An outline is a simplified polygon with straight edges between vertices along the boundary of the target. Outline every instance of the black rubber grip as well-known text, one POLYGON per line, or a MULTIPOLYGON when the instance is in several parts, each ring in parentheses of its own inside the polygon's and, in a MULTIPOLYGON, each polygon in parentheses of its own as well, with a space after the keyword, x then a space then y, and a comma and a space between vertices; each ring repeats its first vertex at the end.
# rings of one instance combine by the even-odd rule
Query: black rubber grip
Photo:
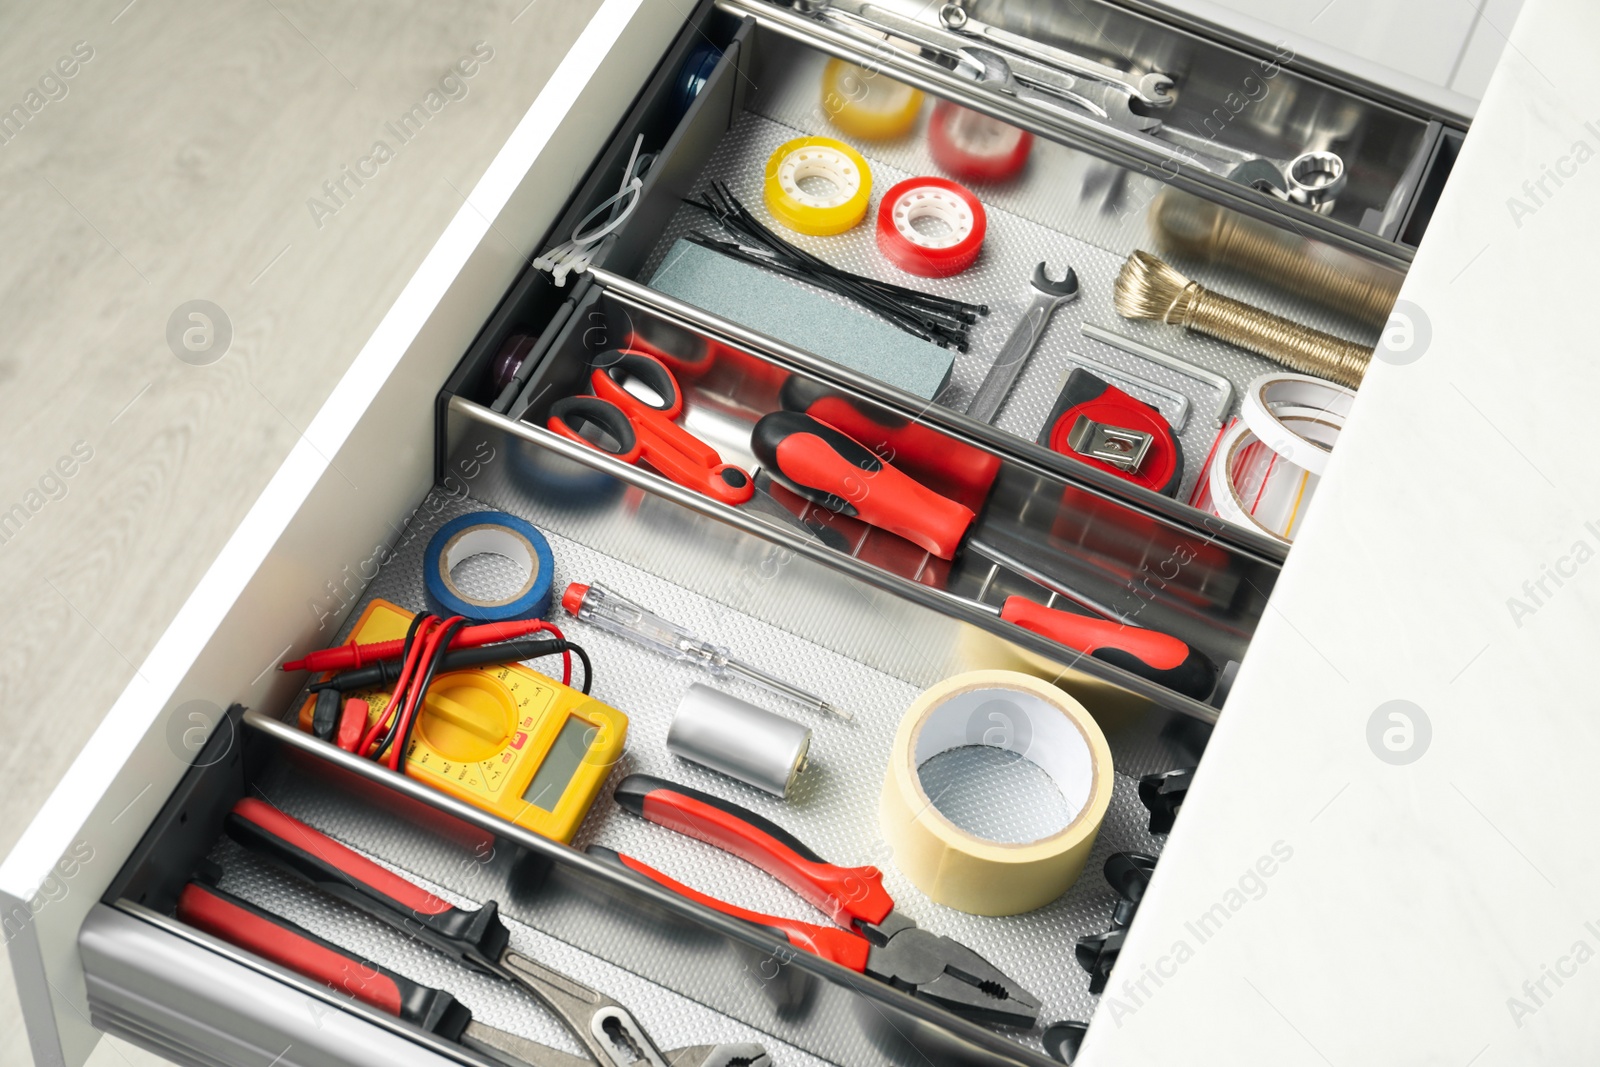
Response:
POLYGON ((779 464, 778 445, 795 434, 814 434, 847 462, 865 472, 874 473, 883 467, 882 461, 869 450, 853 439, 805 414, 788 411, 776 411, 763 416, 752 430, 751 448, 764 468, 774 479, 792 492, 836 514, 853 516, 857 513, 854 505, 828 488, 805 484, 779 464))
POLYGON ((1217 667, 1207 656, 1191 646, 1188 654, 1178 666, 1168 669, 1155 668, 1130 652, 1116 648, 1099 648, 1091 653, 1093 657, 1160 684, 1173 691, 1201 701, 1206 700, 1216 687, 1217 667))

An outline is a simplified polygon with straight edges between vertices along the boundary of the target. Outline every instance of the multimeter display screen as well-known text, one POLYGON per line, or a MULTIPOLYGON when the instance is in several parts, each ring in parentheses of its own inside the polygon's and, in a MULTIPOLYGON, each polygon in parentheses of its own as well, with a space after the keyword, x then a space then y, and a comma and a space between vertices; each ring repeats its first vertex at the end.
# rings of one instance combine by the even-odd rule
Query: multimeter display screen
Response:
POLYGON ((575 716, 570 716, 560 730, 552 746, 522 797, 525 802, 546 811, 553 811, 582 762, 598 729, 594 724, 575 716))

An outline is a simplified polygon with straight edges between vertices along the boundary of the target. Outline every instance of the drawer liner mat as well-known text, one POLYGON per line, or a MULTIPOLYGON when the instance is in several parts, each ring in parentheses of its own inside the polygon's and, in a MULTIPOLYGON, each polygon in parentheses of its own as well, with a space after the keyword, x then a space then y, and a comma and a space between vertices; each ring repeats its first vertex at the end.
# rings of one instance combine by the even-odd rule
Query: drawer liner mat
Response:
MULTIPOLYGON (((741 656, 856 713, 854 722, 821 717, 738 679, 716 679, 565 616, 553 620, 587 649, 597 668, 592 694, 630 716, 627 750, 573 843, 579 850, 595 842, 636 856, 680 880, 755 910, 822 923, 821 915, 762 872, 710 846, 625 814, 609 800, 614 785, 630 772, 655 775, 735 800, 785 827, 834 863, 878 865, 899 907, 926 928, 969 945, 1042 999, 1041 1022, 1090 1018, 1096 1001, 1073 952, 1078 937, 1105 930, 1117 899, 1099 872, 1108 854, 1122 849, 1158 853, 1165 838, 1148 832, 1135 778, 1118 771, 1110 809, 1080 881, 1059 899, 1031 914, 980 918, 929 902, 897 869, 878 829, 876 812, 884 767, 898 722, 920 688, 552 532, 536 513, 523 515, 547 533, 554 552, 557 593, 570 581, 601 582, 741 656), (786 801, 677 758, 665 749, 665 737, 679 697, 699 680, 801 721, 813 729, 812 762, 786 801)), ((460 847, 397 820, 355 815, 335 791, 291 777, 271 799, 286 811, 408 873, 440 884, 454 900, 505 899, 503 875, 463 859, 460 847)), ((1039 779, 976 751, 967 761, 945 760, 938 772, 965 780, 953 818, 1003 835, 1034 837, 1044 807, 1035 793, 1039 779), (993 773, 992 789, 972 788, 972 775, 993 773)), ((339 641, 370 597, 380 597, 414 610, 426 607, 421 579, 423 551, 433 531, 453 517, 484 509, 478 502, 435 491, 351 613, 339 641)), ((453 572, 462 588, 489 596, 521 577, 500 557, 478 555, 453 572)), ((255 901, 257 876, 230 862, 235 891, 255 901)), ((651 1033, 664 1040, 645 999, 635 1009, 651 1033)), ((335 931, 331 939, 362 949, 360 938, 335 931)), ((510 912, 537 928, 539 914, 510 912)), ((418 946, 397 946, 396 951, 429 954, 418 946)), ((632 1003, 597 978, 594 984, 632 1003)), ((1040 1049, 1036 1035, 1017 1038, 1040 1049)))
MULTIPOLYGON (((224 838, 210 857, 224 867, 223 889, 292 920, 309 931, 426 985, 448 990, 472 1011, 474 1020, 580 1056, 588 1055, 555 1015, 517 987, 458 963, 297 879, 224 838)), ((775 1064, 817 1067, 827 1062, 622 968, 508 917, 512 947, 522 954, 575 977, 623 1004, 663 1050, 699 1044, 748 1041, 765 1044, 775 1064)), ((476 907, 477 902, 369 852, 368 857, 406 875, 431 892, 457 906, 476 907)), ((287 796, 304 800, 292 791, 287 796)))

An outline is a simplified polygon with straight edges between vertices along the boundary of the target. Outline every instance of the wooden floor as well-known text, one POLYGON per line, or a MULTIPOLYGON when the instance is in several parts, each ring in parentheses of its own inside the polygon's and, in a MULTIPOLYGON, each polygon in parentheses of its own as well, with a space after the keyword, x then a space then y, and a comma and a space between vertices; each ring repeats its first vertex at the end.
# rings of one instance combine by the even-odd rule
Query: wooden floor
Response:
MULTIPOLYGON (((0 120, 23 108, 0 133, 0 600, 6 605, 0 667, 0 854, 8 851, 345 370, 598 4, 598 0, 490 0, 484 3, 368 0, 332 4, 295 0, 96 0, 79 4, 9 5, 0 17, 0 120), (179 359, 167 337, 174 310, 195 299, 220 307, 233 336, 223 356, 198 320, 179 359), (403 140, 390 127, 415 114, 403 140)), ((0 955, 0 1067, 31 1065, 8 968, 0 955)), ((105 1067, 163 1062, 119 1041, 105 1040, 90 1062, 105 1067)))

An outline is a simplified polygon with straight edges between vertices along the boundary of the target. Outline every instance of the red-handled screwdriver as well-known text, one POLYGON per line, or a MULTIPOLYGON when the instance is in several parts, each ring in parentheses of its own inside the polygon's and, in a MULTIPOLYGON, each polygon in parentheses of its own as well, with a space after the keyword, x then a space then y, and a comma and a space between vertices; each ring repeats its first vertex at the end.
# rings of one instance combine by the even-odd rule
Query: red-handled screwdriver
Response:
POLYGON ((976 516, 970 509, 931 490, 878 457, 854 439, 805 413, 778 410, 761 418, 753 428, 752 449, 775 479, 793 492, 834 513, 851 516, 904 538, 942 559, 953 559, 976 516))
POLYGON ((976 516, 971 510, 926 488, 840 431, 802 412, 779 411, 764 416, 753 429, 752 449, 772 477, 793 492, 830 511, 851 516, 905 538, 943 559, 951 559, 964 547, 1098 615, 1105 620, 1073 615, 1014 598, 1001 610, 977 601, 968 601, 1015 624, 1196 699, 1206 699, 1215 684, 1216 668, 1204 655, 1176 637, 1138 627, 1131 619, 970 534, 976 516))
POLYGON ((1203 700, 1215 689, 1216 667, 1205 655, 1176 637, 1160 632, 1050 608, 1020 596, 1010 596, 1000 608, 981 601, 966 601, 1015 625, 1156 682, 1176 692, 1203 700))

